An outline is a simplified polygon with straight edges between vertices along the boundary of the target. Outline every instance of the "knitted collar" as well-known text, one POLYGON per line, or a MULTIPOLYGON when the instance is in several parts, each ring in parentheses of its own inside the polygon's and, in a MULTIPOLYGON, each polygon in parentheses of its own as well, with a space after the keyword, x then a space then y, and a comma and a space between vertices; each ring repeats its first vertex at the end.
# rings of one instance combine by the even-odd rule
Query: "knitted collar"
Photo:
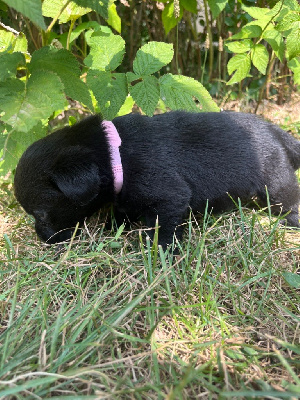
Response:
POLYGON ((103 128, 105 129, 106 135, 108 141, 109 151, 111 159, 112 173, 113 171, 114 186, 115 194, 120 193, 123 185, 123 171, 120 153, 119 148, 121 145, 121 139, 115 126, 113 122, 104 120, 102 123, 103 128))

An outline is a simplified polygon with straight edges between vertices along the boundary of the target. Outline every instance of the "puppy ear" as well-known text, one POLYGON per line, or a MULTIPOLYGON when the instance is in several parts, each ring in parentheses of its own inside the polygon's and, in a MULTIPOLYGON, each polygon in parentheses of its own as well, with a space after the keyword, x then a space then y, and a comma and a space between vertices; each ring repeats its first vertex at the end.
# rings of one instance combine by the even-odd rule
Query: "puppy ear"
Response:
POLYGON ((81 205, 85 205, 91 202, 99 194, 101 181, 98 166, 93 161, 93 155, 91 151, 83 149, 79 146, 72 146, 58 156, 54 163, 51 175, 51 180, 65 196, 73 201, 78 203, 81 205))

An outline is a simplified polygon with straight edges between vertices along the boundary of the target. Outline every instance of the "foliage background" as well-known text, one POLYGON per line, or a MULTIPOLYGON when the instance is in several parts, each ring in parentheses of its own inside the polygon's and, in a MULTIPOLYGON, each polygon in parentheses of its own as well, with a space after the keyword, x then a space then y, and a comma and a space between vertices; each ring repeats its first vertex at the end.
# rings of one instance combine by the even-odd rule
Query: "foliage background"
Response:
MULTIPOLYGON (((48 0, 6 0, 0 2, 1 25, 0 30, 0 113, 1 121, 0 148, 2 152, 1 170, 4 175, 14 168, 19 157, 28 145, 47 133, 48 127, 57 125, 53 120, 64 111, 74 107, 83 113, 100 112, 106 120, 130 112, 134 105, 151 117, 156 110, 179 109, 198 111, 219 111, 218 107, 209 94, 218 102, 239 97, 246 92, 259 104, 264 97, 274 95, 279 104, 288 96, 300 79, 300 27, 300 7, 296 0, 273 1, 231 0, 214 1, 174 0, 158 2, 149 0, 116 1, 48 0)), ((75 123, 74 117, 69 123, 75 123)))

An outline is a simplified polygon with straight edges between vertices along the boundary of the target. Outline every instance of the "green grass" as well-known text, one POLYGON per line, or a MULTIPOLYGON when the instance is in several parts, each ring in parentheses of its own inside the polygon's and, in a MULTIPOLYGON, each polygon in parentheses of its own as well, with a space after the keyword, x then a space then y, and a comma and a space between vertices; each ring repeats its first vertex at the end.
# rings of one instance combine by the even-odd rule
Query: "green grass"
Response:
POLYGON ((247 210, 241 207, 235 212, 218 216, 206 215, 202 218, 191 217, 186 224, 184 240, 179 244, 179 254, 173 257, 145 239, 140 226, 130 232, 104 230, 103 215, 97 216, 90 222, 81 236, 60 248, 56 246, 49 247, 39 242, 34 233, 31 219, 23 213, 13 200, 10 186, 2 185, 0 207, 3 234, 0 242, 0 399, 174 399, 297 399, 300 392, 300 339, 299 287, 300 231, 290 231, 278 226, 279 220, 261 211, 247 210))

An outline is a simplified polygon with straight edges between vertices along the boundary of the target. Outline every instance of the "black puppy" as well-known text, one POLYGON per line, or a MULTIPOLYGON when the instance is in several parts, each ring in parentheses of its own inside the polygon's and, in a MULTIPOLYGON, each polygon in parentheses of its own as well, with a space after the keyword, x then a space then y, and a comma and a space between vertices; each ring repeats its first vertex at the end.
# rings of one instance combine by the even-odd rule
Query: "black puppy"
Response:
MULTIPOLYGON (((266 186, 274 213, 288 213, 286 220, 289 225, 299 227, 298 209, 300 193, 295 171, 300 167, 300 142, 276 126, 266 122, 251 114, 225 112, 217 113, 199 113, 172 112, 152 117, 131 114, 114 119, 111 126, 96 116, 90 116, 74 126, 61 129, 34 143, 25 151, 17 167, 15 177, 15 193, 18 200, 27 212, 34 216, 36 232, 42 240, 53 243, 70 238, 77 222, 81 223, 103 205, 113 203, 119 219, 126 216, 133 221, 144 215, 148 227, 154 227, 158 215, 159 227, 159 243, 164 247, 172 242, 174 230, 188 214, 190 208, 196 212, 203 212, 208 201, 209 207, 216 211, 234 208, 232 198, 244 201, 257 197, 262 205, 267 205, 266 186), (122 143, 119 149, 116 143, 121 138, 122 143), (115 127, 118 133, 109 131, 115 127)), ((176 234, 181 237, 181 229, 177 229, 176 234)))

